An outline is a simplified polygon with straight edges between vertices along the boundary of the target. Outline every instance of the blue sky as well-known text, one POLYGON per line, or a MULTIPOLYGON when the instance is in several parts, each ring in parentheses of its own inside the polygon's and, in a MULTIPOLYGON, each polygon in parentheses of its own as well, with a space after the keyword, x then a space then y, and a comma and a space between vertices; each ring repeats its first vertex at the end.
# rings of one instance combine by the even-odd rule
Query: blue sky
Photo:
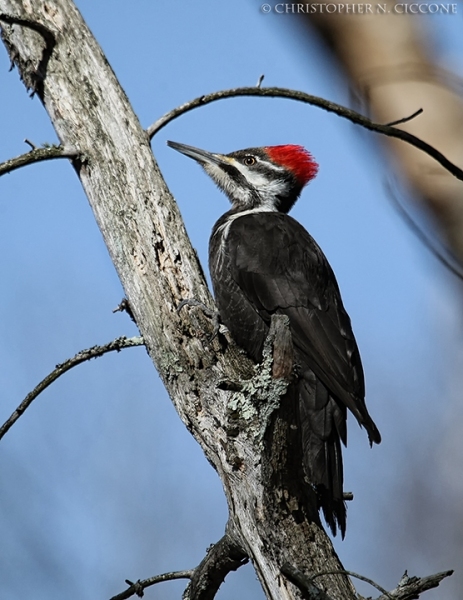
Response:
MULTIPOLYGON (((321 166, 317 179, 306 189, 292 214, 317 238, 335 270, 360 348, 366 373, 368 405, 383 435, 383 444, 370 451, 365 433, 350 421, 349 446, 345 452, 346 488, 355 492, 355 501, 349 505, 347 539, 334 541, 345 567, 373 578, 387 588, 393 588, 405 569, 419 576, 451 567, 446 541, 451 529, 448 494, 443 490, 433 523, 426 530, 435 548, 423 550, 423 538, 406 534, 406 524, 420 508, 409 501, 411 488, 441 487, 442 439, 448 438, 461 371, 461 324, 456 283, 413 236, 393 208, 383 185, 394 173, 375 136, 320 110, 283 99, 230 99, 191 112, 165 127, 153 140, 153 150, 169 186, 178 201, 189 234, 204 266, 207 262, 207 242, 213 222, 227 209, 227 201, 195 163, 166 147, 167 138, 222 153, 260 144, 300 143, 310 149, 321 166)), ((66 599, 107 598, 123 589, 125 580, 196 566, 208 545, 221 537, 226 520, 226 508, 219 480, 176 415, 145 351, 141 347, 98 359, 69 372, 41 396, 0 443, 0 537, 0 597, 66 599)), ((111 312, 124 295, 77 177, 65 160, 26 167, 0 180, 0 266, 3 284, 0 299, 0 420, 4 421, 24 397, 55 365, 83 349, 137 331, 126 315, 111 312)), ((136 2, 80 0, 77 5, 101 45, 144 127, 178 104, 211 91, 255 83, 265 73, 264 84, 298 89, 349 105, 349 87, 324 52, 315 34, 303 40, 291 16, 261 14, 258 3, 242 0, 231 3, 209 1, 136 2)), ((57 140, 40 101, 28 97, 4 50, 0 50, 0 161, 27 151, 24 137, 38 144, 57 140)), ((461 16, 420 18, 439 62, 461 75, 461 16)), ((221 600, 263 597, 250 566, 229 578, 217 596, 221 600)), ((162 589, 147 591, 147 599, 161 593, 167 600, 180 597, 183 583, 164 583, 162 589)), ((449 583, 442 591, 426 594, 427 599, 456 597, 449 583)), ((366 596, 374 591, 358 586, 366 596)))

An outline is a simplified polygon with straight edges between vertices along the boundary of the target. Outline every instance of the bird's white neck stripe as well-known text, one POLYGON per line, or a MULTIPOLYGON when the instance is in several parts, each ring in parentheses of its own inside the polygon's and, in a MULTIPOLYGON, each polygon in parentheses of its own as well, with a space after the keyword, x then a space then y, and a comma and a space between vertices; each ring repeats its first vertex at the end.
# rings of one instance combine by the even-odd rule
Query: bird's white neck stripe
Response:
POLYGON ((235 213, 231 215, 227 218, 227 222, 232 221, 242 216, 258 213, 267 212, 278 212, 273 203, 264 204, 256 207, 235 213))
POLYGON ((271 204, 266 205, 261 205, 261 206, 231 214, 227 219, 217 230, 216 234, 220 234, 223 236, 222 243, 224 243, 228 235, 231 224, 237 219, 243 216, 260 213, 269 212, 278 212, 276 208, 271 204))

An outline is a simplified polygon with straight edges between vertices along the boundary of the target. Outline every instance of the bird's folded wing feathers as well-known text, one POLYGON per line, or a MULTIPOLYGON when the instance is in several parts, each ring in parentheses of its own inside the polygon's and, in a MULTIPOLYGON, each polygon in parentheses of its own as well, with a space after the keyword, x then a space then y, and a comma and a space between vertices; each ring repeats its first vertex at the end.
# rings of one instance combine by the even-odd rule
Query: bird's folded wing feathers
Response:
POLYGON ((236 236, 236 243, 230 243, 228 248, 234 248, 235 255, 232 259, 232 276, 256 310, 265 318, 276 312, 286 314, 290 317, 292 337, 299 356, 304 358, 307 367, 311 368, 333 394, 347 406, 363 424, 368 414, 363 409, 364 386, 363 371, 358 350, 347 313, 344 309, 335 277, 324 255, 314 240, 300 224, 289 216, 275 213, 273 219, 263 218, 263 213, 244 216, 236 220, 230 228, 229 236, 236 236))

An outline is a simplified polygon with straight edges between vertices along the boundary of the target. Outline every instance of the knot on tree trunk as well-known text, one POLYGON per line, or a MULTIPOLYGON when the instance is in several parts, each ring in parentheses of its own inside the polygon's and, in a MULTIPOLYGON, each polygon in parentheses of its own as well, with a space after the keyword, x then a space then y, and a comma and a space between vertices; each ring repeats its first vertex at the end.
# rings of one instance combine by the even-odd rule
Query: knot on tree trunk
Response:
POLYGON ((293 347, 289 325, 289 318, 285 315, 273 315, 268 335, 264 345, 262 362, 255 367, 254 374, 250 379, 238 382, 220 382, 219 387, 234 391, 227 405, 228 415, 228 423, 227 432, 229 436, 235 437, 241 432, 260 443, 263 439, 269 424, 272 413, 279 408, 282 399, 287 392, 294 375, 294 356, 293 347))

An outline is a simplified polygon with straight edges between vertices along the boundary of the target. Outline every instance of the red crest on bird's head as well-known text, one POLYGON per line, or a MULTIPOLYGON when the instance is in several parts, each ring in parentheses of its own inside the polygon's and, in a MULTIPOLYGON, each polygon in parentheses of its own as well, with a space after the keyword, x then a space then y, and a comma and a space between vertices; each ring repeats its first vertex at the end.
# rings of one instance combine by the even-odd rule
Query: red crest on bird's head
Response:
POLYGON ((319 166, 310 153, 303 147, 299 145, 293 145, 290 144, 286 145, 268 146, 264 149, 273 162, 289 169, 300 183, 303 186, 316 176, 319 166))

